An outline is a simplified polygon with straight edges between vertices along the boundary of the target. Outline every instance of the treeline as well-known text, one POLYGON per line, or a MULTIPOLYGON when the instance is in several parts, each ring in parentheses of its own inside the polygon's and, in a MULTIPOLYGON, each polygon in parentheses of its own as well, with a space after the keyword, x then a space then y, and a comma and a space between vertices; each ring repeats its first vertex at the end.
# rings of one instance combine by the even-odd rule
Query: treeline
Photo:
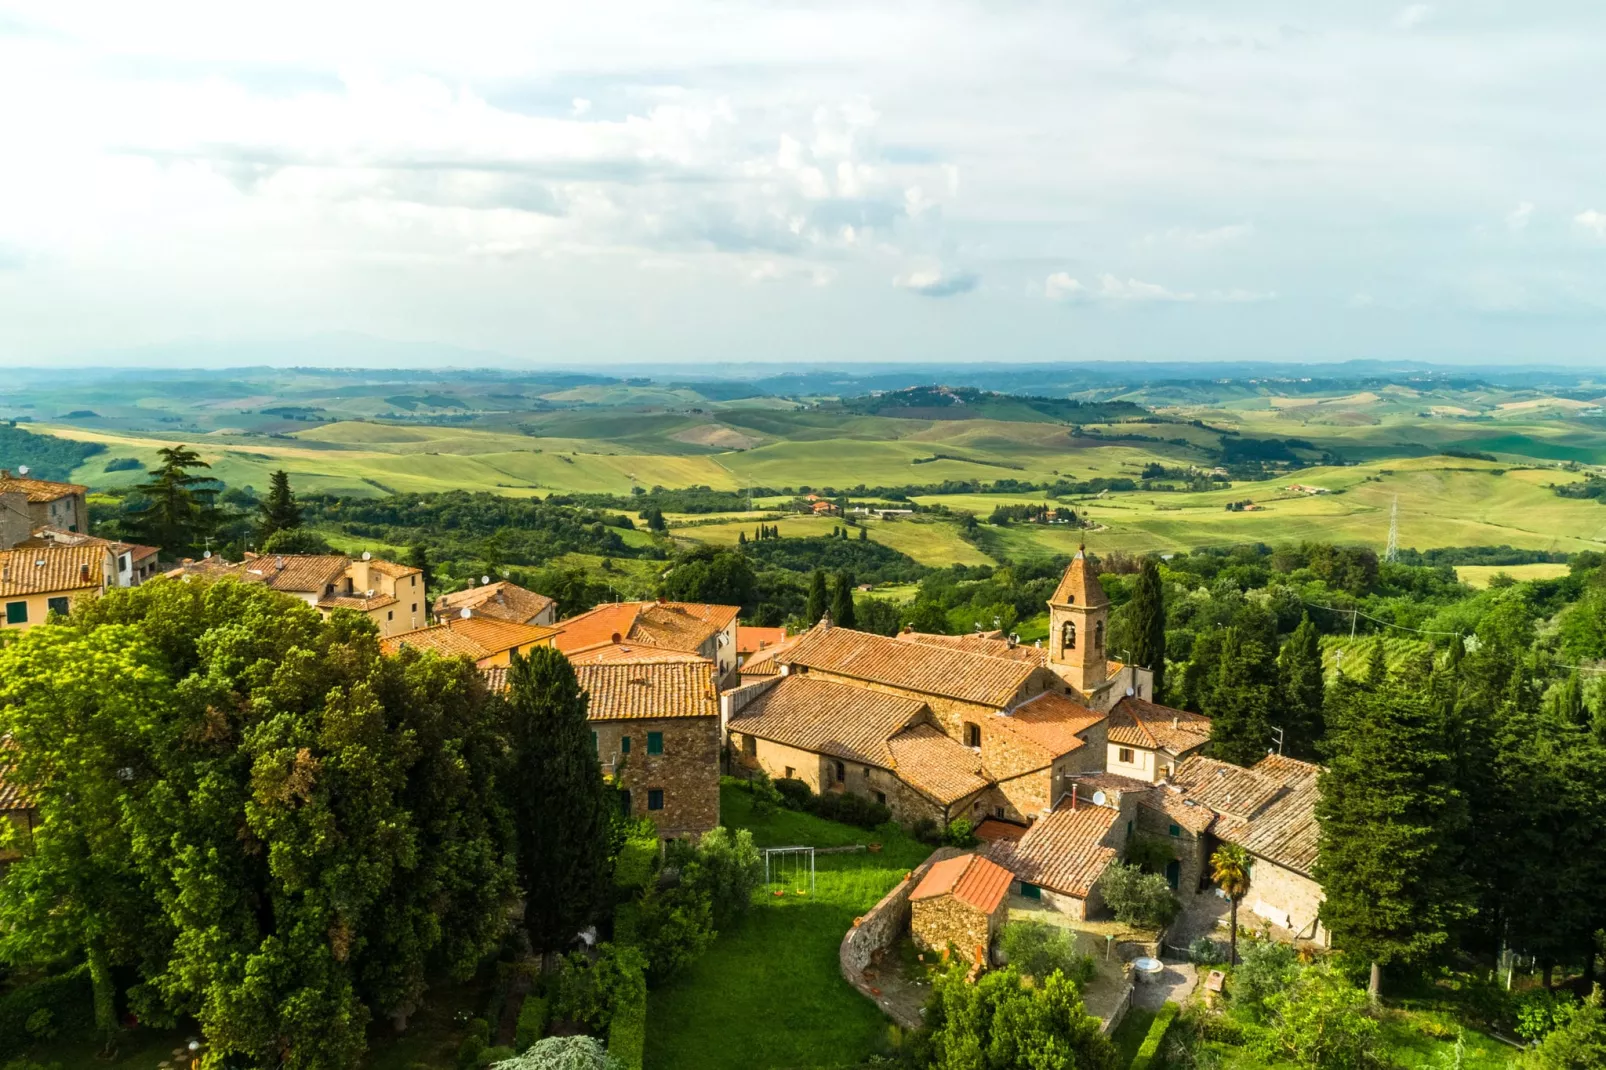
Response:
POLYGON ((70 479, 72 471, 91 457, 105 452, 106 447, 100 443, 82 442, 41 433, 36 434, 23 429, 17 421, 0 422, 0 468, 7 468, 16 476, 20 467, 28 466, 30 477, 47 480, 65 481, 70 479))

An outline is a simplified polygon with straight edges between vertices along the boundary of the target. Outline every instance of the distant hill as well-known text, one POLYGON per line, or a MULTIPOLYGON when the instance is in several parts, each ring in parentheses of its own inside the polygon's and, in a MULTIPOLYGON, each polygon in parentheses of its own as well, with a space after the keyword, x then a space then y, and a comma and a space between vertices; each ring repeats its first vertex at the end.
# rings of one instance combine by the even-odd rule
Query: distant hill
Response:
POLYGON ((871 395, 843 399, 841 409, 851 413, 898 418, 954 420, 959 419, 988 419, 1014 421, 1096 423, 1116 421, 1150 415, 1142 406, 1125 401, 1085 402, 1071 399, 1014 395, 981 390, 976 388, 929 385, 912 387, 871 395))

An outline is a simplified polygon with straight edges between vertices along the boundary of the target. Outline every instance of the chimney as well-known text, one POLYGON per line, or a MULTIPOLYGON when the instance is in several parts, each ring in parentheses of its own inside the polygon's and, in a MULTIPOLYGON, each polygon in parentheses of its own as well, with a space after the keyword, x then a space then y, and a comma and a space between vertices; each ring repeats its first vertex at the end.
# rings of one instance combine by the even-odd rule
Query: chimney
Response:
POLYGON ((88 563, 82 563, 80 566, 80 576, 81 580, 88 581, 90 571, 88 563))
POLYGON ((1179 717, 1173 716, 1171 724, 1172 731, 1177 731, 1179 724, 1179 717))
POLYGON ((1072 804, 1071 809, 1074 813, 1078 808, 1078 786, 1074 781, 1072 785, 1071 800, 1072 804))

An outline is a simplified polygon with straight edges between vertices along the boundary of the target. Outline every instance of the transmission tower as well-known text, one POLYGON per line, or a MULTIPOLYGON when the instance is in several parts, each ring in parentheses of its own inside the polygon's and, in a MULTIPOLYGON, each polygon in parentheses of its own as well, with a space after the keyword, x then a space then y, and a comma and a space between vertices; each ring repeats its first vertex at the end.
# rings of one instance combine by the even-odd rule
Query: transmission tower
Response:
POLYGON ((1384 558, 1386 562, 1395 563, 1398 559, 1398 523, 1399 515, 1397 494, 1393 499, 1387 543, 1384 558))

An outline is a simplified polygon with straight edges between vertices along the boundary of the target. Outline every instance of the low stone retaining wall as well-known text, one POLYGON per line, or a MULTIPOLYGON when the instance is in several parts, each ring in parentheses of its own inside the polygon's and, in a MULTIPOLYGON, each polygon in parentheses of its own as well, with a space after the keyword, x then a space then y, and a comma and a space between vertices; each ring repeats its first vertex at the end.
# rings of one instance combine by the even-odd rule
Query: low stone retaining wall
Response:
POLYGON ((839 967, 844 978, 906 1028, 918 1028, 921 1023, 917 1013, 909 1020, 908 1012, 900 1012, 884 1002, 864 977, 864 971, 874 964, 877 953, 891 946, 908 930, 910 917, 909 897, 925 874, 936 862, 965 853, 957 848, 943 847, 935 850, 931 856, 889 892, 844 935, 839 948, 839 967))

